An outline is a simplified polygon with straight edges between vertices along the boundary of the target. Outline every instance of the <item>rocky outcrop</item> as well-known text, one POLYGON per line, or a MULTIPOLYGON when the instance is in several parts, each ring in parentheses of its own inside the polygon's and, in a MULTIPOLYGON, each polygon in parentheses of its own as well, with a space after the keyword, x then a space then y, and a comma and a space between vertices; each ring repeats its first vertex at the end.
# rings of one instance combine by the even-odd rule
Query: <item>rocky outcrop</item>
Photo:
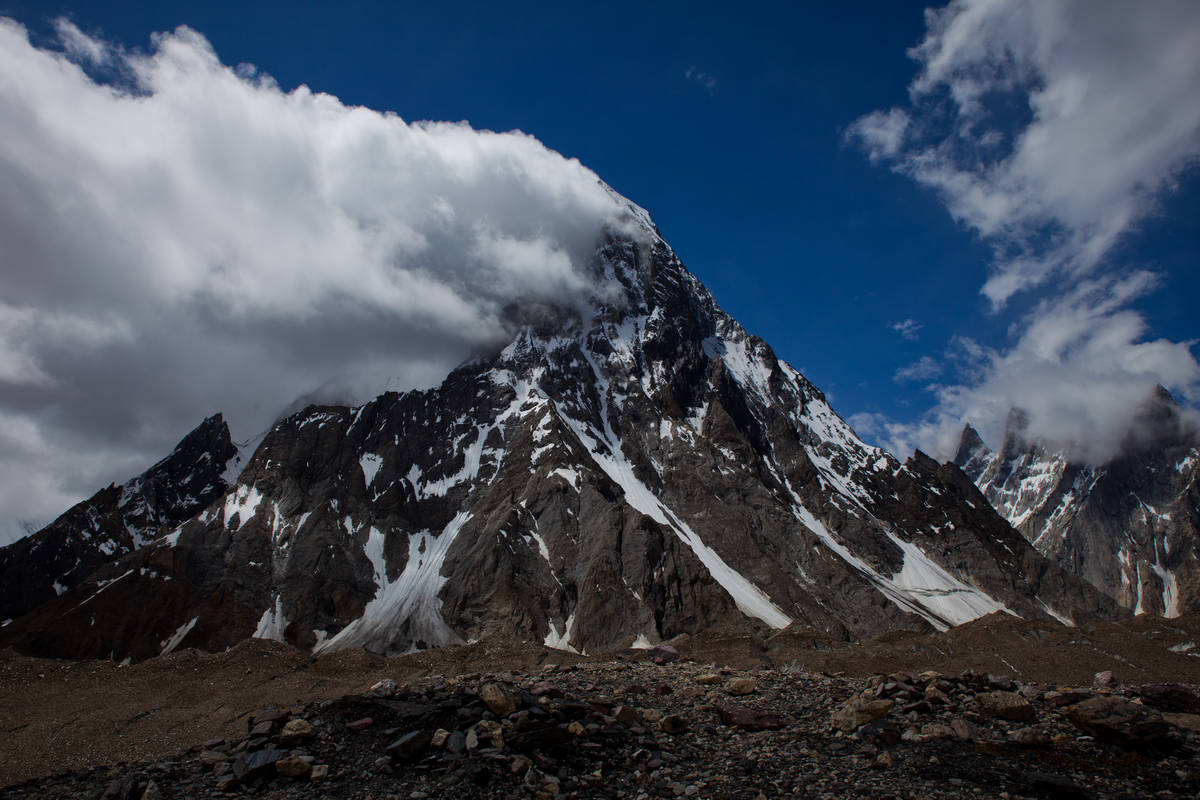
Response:
POLYGON ((965 427, 955 461, 979 487, 990 503, 1041 552, 1136 613, 1156 613, 1171 617, 1200 610, 1200 439, 1170 395, 1160 388, 1148 402, 1119 456, 1098 467, 1073 460, 1064 451, 1043 445, 1026 434, 1027 424, 1019 410, 1011 415, 1000 451, 992 452, 970 426, 965 427))
POLYGON ((141 548, 158 536, 161 527, 179 525, 225 493, 229 486, 228 477, 239 456, 224 420, 219 413, 207 419, 185 436, 168 456, 139 475, 120 485, 113 484, 78 504, 43 529, 0 550, 0 620, 12 620, 71 590, 97 569, 141 548))

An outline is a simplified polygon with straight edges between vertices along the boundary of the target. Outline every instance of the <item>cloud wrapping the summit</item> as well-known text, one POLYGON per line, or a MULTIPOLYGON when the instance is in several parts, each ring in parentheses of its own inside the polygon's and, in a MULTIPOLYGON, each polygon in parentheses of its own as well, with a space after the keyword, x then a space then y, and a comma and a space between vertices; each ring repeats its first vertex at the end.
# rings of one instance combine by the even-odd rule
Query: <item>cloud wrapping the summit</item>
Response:
POLYGON ((465 123, 413 123, 300 87, 287 92, 249 66, 225 67, 202 35, 185 27, 155 38, 150 52, 127 52, 59 21, 60 50, 34 47, 22 25, 0 18, 0 428, 5 456, 0 462, 0 541, 7 521, 25 516, 42 522, 106 483, 146 467, 206 414, 223 410, 242 437, 261 429, 298 396, 318 390, 317 397, 364 400, 384 389, 431 385, 474 350, 499 340, 504 306, 520 299, 576 302, 594 288, 582 269, 605 227, 624 227, 622 203, 589 170, 524 134, 475 131, 465 123))

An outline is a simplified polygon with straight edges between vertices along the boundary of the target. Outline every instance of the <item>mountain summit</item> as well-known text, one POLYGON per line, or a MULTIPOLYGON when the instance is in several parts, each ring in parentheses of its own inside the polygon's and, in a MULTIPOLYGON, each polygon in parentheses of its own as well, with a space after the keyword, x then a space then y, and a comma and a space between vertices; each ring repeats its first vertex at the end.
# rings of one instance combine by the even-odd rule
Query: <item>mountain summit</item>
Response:
POLYGON ((233 486, 200 513, 4 630, 3 639, 42 653, 143 658, 181 646, 223 648, 249 636, 278 639, 316 652, 358 646, 386 654, 497 637, 580 651, 643 645, 730 624, 777 631, 796 622, 847 639, 895 629, 941 629, 998 611, 1064 620, 1113 611, 1111 602, 1040 554, 996 514, 959 468, 917 454, 905 464, 860 440, 815 387, 717 306, 707 290, 682 265, 642 210, 630 204, 631 232, 604 234, 589 264, 595 288, 588 305, 576 308, 530 302, 510 308, 512 338, 505 348, 458 367, 434 390, 384 394, 361 407, 313 406, 283 420, 267 435, 233 486))
POLYGON ((40 531, 0 550, 0 620, 12 620, 76 586, 101 566, 141 548, 159 536, 162 527, 183 523, 225 493, 237 471, 239 456, 222 415, 217 414, 205 420, 182 439, 168 456, 137 476, 120 485, 113 484, 76 505, 40 531))
POLYGON ((1119 455, 1102 465, 1089 465, 1073 459, 1064 449, 1047 445, 1028 435, 1026 421, 1019 409, 1010 414, 1001 450, 993 453, 970 425, 964 428, 955 461, 977 485, 996 509, 1040 551, 1136 613, 1151 612, 1170 617, 1200 611, 1200 485, 1200 437, 1169 392, 1160 386, 1145 404, 1119 455))

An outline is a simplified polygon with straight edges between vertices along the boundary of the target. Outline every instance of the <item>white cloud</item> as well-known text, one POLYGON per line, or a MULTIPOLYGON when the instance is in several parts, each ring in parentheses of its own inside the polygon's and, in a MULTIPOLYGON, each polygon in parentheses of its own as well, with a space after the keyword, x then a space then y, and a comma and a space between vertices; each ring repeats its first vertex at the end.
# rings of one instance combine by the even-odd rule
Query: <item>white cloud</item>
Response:
POLYGON ((1084 282, 1064 296, 1040 304, 1023 323, 1021 337, 1008 352, 988 351, 969 339, 954 344, 961 359, 978 367, 977 381, 937 387, 939 406, 915 424, 886 424, 886 440, 901 453, 918 446, 946 459, 953 455, 963 422, 970 421, 986 440, 997 446, 1004 433, 1003 426, 1011 408, 1020 408, 1029 415, 1028 435, 1067 449, 1075 458, 1101 464, 1119 452, 1145 403, 1160 383, 1192 400, 1200 375, 1200 367, 1187 344, 1148 338, 1145 319, 1124 305, 1154 288, 1157 279, 1152 273, 1140 272, 1123 278, 1109 277, 1084 282))
POLYGON ((717 85, 717 78, 701 70, 694 65, 692 65, 685 71, 684 76, 689 80, 696 83, 705 89, 710 95, 713 94, 717 85))
POLYGON ((911 318, 908 318, 894 324, 890 327, 906 339, 916 341, 919 337, 919 331, 923 328, 923 324, 911 318))
POLYGON ((383 389, 431 385, 457 362, 502 337, 505 307, 520 300, 577 301, 591 284, 584 268, 604 228, 626 225, 623 206, 592 172, 521 133, 482 133, 460 123, 412 123, 300 87, 286 92, 248 65, 224 66, 202 35, 185 27, 156 38, 151 53, 128 53, 59 22, 61 52, 33 47, 21 25, 0 18, 0 310, 0 418, 21 437, 0 449, 0 520, 53 517, 69 503, 150 463, 207 414, 223 410, 241 437, 261 430, 296 397, 318 389, 365 399, 383 389), (79 63, 120 77, 121 86, 98 84, 79 63))
POLYGON ((893 158, 900 152, 910 121, 909 115, 902 109, 894 108, 887 111, 874 111, 856 120, 846 131, 847 137, 858 141, 867 151, 872 163, 893 158))
POLYGON ((929 13, 926 39, 909 53, 922 67, 911 87, 912 108, 872 112, 851 125, 846 135, 862 143, 872 159, 891 158, 895 169, 938 191, 954 216, 992 243, 996 252, 995 271, 983 291, 999 307, 1018 292, 1041 285, 1057 274, 1084 274, 1096 268, 1122 236, 1157 207, 1157 197, 1200 157, 1200 105, 1195 98, 1200 75, 1200 6, 1189 0, 1162 0, 1149 9, 1117 0, 1063 0, 1054 3, 959 0, 929 13))
POLYGON ((952 215, 991 245, 995 257, 982 291, 996 310, 1036 288, 1043 299, 1013 327, 1011 348, 988 353, 970 339, 958 339, 949 353, 960 367, 958 384, 939 387, 939 405, 915 425, 887 425, 889 443, 902 451, 918 445, 946 456, 964 419, 995 437, 1014 404, 1030 412, 1034 432, 1094 461, 1113 454, 1154 385, 1163 384, 1186 397, 1194 396, 1200 375, 1189 344, 1151 338, 1144 318, 1129 305, 1153 289, 1160 277, 1110 264, 1113 248, 1158 210, 1160 200, 1200 158, 1200 4, 1186 0, 1163 0, 1150 6, 1110 0, 1021 1, 957 0, 928 13, 926 38, 908 54, 919 63, 908 108, 871 112, 847 129, 847 139, 859 143, 870 157, 936 191, 952 215))
POLYGON ((924 381, 932 379, 942 374, 944 366, 929 356, 922 356, 919 360, 900 368, 894 373, 893 380, 897 382, 924 381))

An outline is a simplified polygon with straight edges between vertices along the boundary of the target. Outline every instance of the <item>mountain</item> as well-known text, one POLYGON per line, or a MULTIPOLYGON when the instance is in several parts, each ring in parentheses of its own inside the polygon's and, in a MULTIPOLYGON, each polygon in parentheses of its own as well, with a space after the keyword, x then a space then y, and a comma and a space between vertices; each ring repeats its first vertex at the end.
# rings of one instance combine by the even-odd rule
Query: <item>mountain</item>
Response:
POLYGON ((523 641, 581 651, 647 644, 728 625, 753 626, 766 633, 796 623, 848 640, 894 629, 939 630, 996 611, 1063 619, 1115 612, 1112 602, 1041 555, 995 513, 961 469, 918 454, 904 464, 860 440, 815 387, 717 306, 708 291, 683 266, 640 208, 628 206, 636 234, 606 232, 588 266, 596 288, 585 308, 530 302, 508 308, 509 344, 457 368, 434 390, 384 394, 361 407, 312 406, 277 423, 224 496, 155 542, 97 571, 88 581, 7 627, 0 640, 43 654, 144 658, 182 646, 221 649, 250 636, 279 639, 316 652, 356 646, 389 653, 485 639, 523 641))
POLYGON ((1160 387, 1143 409, 1120 454, 1103 465, 1091 466, 1071 458, 1064 449, 1045 446, 1027 434, 1027 420, 1019 410, 1010 415, 1000 452, 992 452, 970 425, 964 429, 955 461, 979 487, 991 504, 1043 553, 1136 613, 1150 612, 1170 617, 1200 611, 1200 564, 1197 551, 1200 538, 1200 440, 1169 393, 1160 387))
POLYGON ((12 620, 58 596, 67 593, 98 568, 140 548, 157 538, 163 526, 174 526, 190 518, 224 494, 231 484, 227 479, 239 456, 221 414, 208 418, 186 435, 168 456, 139 475, 118 486, 114 483, 79 503, 39 531, 0 550, 0 620, 12 620))

